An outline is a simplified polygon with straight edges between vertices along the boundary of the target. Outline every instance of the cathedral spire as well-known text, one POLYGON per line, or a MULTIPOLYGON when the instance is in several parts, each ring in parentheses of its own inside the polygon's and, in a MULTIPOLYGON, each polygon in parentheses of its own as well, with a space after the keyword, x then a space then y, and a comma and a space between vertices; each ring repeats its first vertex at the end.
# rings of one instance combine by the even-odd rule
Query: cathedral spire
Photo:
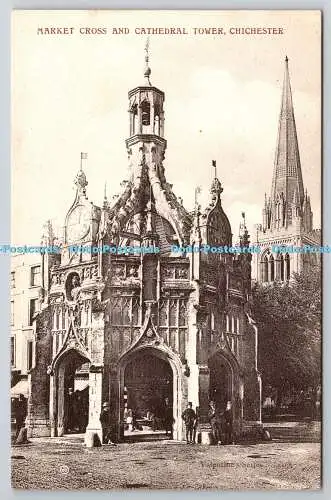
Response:
POLYGON ((292 203, 294 192, 297 192, 301 204, 303 201, 304 191, 299 151, 294 112, 289 72, 288 58, 286 55, 285 62, 285 67, 282 96, 281 109, 279 118, 278 135, 275 158, 272 184, 271 199, 273 204, 282 194, 286 203, 292 203))

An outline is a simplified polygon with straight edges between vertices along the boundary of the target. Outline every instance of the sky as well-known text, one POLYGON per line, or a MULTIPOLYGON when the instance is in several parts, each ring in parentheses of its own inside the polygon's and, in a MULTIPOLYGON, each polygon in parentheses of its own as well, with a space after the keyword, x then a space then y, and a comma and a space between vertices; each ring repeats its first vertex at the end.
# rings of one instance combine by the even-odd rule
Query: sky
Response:
POLYGON ((84 167, 88 182, 87 191, 89 199, 98 205, 102 204, 105 181, 109 200, 121 191, 120 183, 128 178, 127 157, 125 141, 129 133, 128 90, 143 84, 145 35, 135 33, 135 28, 160 27, 186 28, 188 35, 149 35, 151 83, 165 92, 165 136, 168 144, 164 163, 167 180, 189 211, 193 208, 195 186, 201 186, 200 202, 204 207, 208 202, 210 185, 213 177, 212 160, 217 160, 217 174, 223 186, 222 203, 230 221, 235 240, 238 233, 241 212, 245 212, 249 233, 254 234, 254 225, 263 221, 261 214, 265 192, 270 193, 280 108, 285 55, 288 59, 304 184, 310 194, 315 227, 320 227, 321 179, 321 45, 320 14, 316 11, 152 11, 14 11, 12 24, 12 244, 39 245, 43 224, 50 218, 60 228, 75 197, 74 179, 80 165, 80 152, 88 152, 88 159, 84 167), (230 27, 274 27, 283 29, 283 35, 230 35, 230 27), (36 33, 39 27, 74 27, 73 35, 44 35, 36 33), (226 35, 193 35, 193 27, 222 27, 226 35), (88 28, 107 28, 107 34, 80 34, 79 30, 88 28), (130 34, 112 34, 114 28, 128 27, 130 34))

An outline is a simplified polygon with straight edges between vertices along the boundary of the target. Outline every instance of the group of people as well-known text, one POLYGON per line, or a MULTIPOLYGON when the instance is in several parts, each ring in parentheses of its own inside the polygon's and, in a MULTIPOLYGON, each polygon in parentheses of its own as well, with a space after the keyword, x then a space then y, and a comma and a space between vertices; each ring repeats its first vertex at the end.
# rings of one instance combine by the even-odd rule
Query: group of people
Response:
MULTIPOLYGON (((214 444, 234 444, 232 402, 228 401, 223 412, 218 412, 214 401, 210 401, 209 406, 208 417, 211 427, 212 438, 214 444)), ((111 411, 109 402, 103 402, 102 409, 100 416, 100 420, 102 427, 104 444, 115 444, 116 438, 116 432, 114 422, 114 416, 111 411)), ((186 432, 186 440, 188 444, 193 444, 196 442, 199 419, 198 410, 194 412, 191 401, 182 414, 182 418, 185 424, 186 432)), ((172 409, 168 401, 167 405, 169 409, 167 413, 166 426, 166 434, 172 437, 173 419, 172 409)), ((134 431, 135 420, 131 410, 126 409, 125 416, 126 422, 130 425, 129 429, 134 431)))
MULTIPOLYGON (((212 439, 214 444, 233 444, 234 440, 233 427, 233 419, 232 404, 229 400, 223 412, 218 412, 214 401, 210 401, 209 406, 208 417, 211 427, 212 439)), ((189 402, 187 407, 182 414, 182 418, 185 424, 186 430, 186 440, 188 444, 193 444, 196 442, 196 438, 198 423, 198 410, 197 412, 193 410, 191 401, 189 402)))
POLYGON ((153 432, 160 430, 165 430, 166 436, 172 437, 173 423, 173 409, 169 398, 167 397, 163 400, 157 401, 157 404, 152 402, 151 406, 151 410, 140 411, 136 409, 128 408, 127 402, 125 405, 124 412, 124 430, 134 431, 135 430, 143 430, 144 423, 152 428, 153 432))

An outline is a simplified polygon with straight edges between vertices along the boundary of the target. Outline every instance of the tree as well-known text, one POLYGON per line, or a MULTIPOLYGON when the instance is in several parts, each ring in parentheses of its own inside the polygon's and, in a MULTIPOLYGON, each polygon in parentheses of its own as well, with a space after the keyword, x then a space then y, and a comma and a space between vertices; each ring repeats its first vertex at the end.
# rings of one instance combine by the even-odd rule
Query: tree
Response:
POLYGON ((267 285, 257 284, 252 291, 252 312, 259 328, 259 366, 262 373, 264 387, 269 384, 278 389, 280 395, 286 386, 302 389, 309 386, 314 387, 320 383, 321 377, 321 275, 320 266, 316 266, 299 274, 294 275, 290 283, 275 282, 267 285))

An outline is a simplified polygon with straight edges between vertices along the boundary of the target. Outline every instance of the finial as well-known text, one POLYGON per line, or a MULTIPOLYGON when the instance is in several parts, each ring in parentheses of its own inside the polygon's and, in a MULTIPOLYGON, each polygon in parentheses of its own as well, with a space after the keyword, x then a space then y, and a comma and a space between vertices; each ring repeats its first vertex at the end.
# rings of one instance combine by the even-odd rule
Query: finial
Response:
POLYGON ((214 178, 217 178, 217 171, 216 160, 212 160, 212 166, 214 169, 214 178))
POLYGON ((201 192, 201 187, 199 186, 198 185, 195 189, 194 202, 195 210, 198 205, 199 205, 198 200, 198 196, 201 192))
POLYGON ((85 173, 84 174, 83 167, 83 160, 87 160, 87 153, 85 153, 81 152, 80 159, 80 167, 79 171, 76 176, 75 181, 75 183, 79 192, 81 192, 85 197, 86 195, 86 187, 88 184, 85 173))
POLYGON ((249 236, 246 224, 245 216, 245 212, 242 212, 241 215, 242 221, 240 222, 239 229, 239 241, 241 246, 248 246, 249 244, 249 236))
POLYGON ((288 57, 286 54, 285 58, 285 62, 288 63, 288 57))
POLYGON ((105 181, 104 188, 104 200, 103 204, 105 208, 106 207, 108 203, 107 194, 107 184, 105 181))
POLYGON ((80 171, 84 170, 83 169, 82 167, 83 163, 83 160, 87 160, 88 154, 86 153, 81 152, 80 161, 80 171))
POLYGON ((150 79, 151 71, 150 67, 149 66, 149 38, 147 38, 145 46, 145 67, 144 76, 147 80, 149 85, 151 85, 150 79))
POLYGON ((217 202, 216 201, 220 196, 223 191, 222 185, 221 184, 217 177, 215 177, 212 183, 210 191, 211 192, 213 201, 217 202))

